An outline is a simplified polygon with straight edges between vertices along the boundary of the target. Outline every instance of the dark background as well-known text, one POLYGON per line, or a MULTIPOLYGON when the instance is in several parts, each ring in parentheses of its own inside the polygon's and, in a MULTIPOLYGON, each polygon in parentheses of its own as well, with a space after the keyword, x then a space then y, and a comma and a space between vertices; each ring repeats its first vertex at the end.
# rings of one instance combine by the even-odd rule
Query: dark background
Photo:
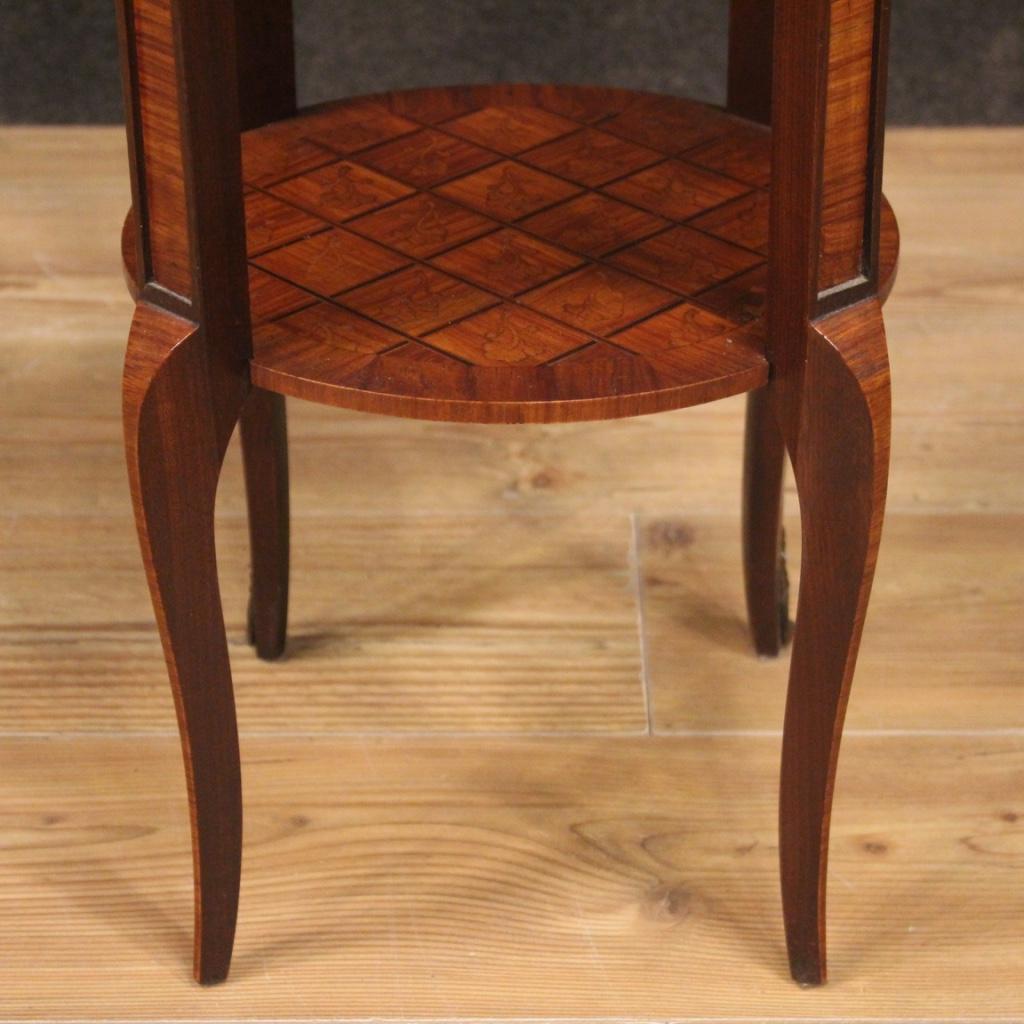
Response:
MULTIPOLYGON (((727 0, 330 0, 295 0, 300 68, 300 100, 307 102, 393 87, 501 80, 542 80, 602 83, 680 93, 714 101, 723 99, 727 0)), ((889 109, 892 123, 1024 123, 1024 0, 894 0, 889 109)), ((113 0, 0 0, 0 122, 115 122, 121 117, 113 0)))

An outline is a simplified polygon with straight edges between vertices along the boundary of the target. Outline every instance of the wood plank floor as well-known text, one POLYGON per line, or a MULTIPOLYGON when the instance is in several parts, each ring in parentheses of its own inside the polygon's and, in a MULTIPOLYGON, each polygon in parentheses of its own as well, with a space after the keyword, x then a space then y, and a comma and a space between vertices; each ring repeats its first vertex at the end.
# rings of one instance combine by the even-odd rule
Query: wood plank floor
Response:
MULTIPOLYGON (((120 437, 119 372, 130 311, 116 260, 128 181, 122 133, 112 129, 0 129, 0 694, 0 1020, 759 1021, 1024 1021, 1024 296, 1024 130, 893 130, 887 142, 887 189, 904 231, 900 278, 886 311, 895 381, 894 459, 888 520, 851 708, 836 800, 830 897, 831 983, 805 992, 787 980, 777 887, 775 803, 786 660, 758 661, 747 648, 740 585, 738 505, 742 401, 599 425, 487 427, 406 422, 291 403, 295 567, 290 657, 273 667, 257 662, 243 642, 246 563, 240 460, 231 450, 219 498, 218 546, 238 693, 247 806, 242 905, 235 965, 228 984, 202 991, 190 982, 191 885, 184 788, 170 699, 131 524, 120 437)), ((792 575, 800 565, 795 493, 787 491, 792 575)))

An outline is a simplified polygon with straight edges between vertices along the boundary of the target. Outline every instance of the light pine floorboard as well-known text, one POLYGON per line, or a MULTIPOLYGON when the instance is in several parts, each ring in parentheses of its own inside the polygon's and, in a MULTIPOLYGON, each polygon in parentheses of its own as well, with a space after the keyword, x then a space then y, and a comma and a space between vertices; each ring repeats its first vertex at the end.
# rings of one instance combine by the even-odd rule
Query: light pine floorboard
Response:
MULTIPOLYGON (((247 568, 246 524, 239 516, 222 516, 218 533, 221 573, 242 730, 251 733, 453 732, 642 734, 650 719, 656 732, 780 730, 789 659, 754 659, 746 633, 737 525, 733 517, 527 513, 511 511, 486 515, 302 516, 295 520, 291 644, 283 661, 259 662, 244 640, 247 568)), ((890 517, 847 728, 879 730, 999 730, 1024 726, 1021 704, 1021 635, 1013 620, 1024 608, 1024 572, 1012 552, 1024 534, 1023 517, 999 514, 957 514, 890 517)), ((19 517, 0 548, 4 596, 0 670, 7 713, 0 732, 174 732, 173 707, 130 521, 94 515, 19 517)), ((799 569, 798 521, 789 521, 793 578, 799 569)))
MULTIPOLYGON (((628 516, 540 515, 512 512, 472 517, 434 513, 418 516, 301 516, 293 525, 292 619, 287 657, 272 664, 259 661, 245 642, 248 528, 239 516, 221 518, 218 549, 242 730, 255 733, 364 731, 642 734, 647 720, 628 516)), ((7 581, 6 631, 0 643, 0 669, 9 701, 20 709, 15 731, 174 731, 173 707, 131 523, 99 516, 25 518, 18 541, 0 552, 0 572, 7 581)))
POLYGON ((824 1020, 1019 1019, 1024 972, 1020 956, 1022 823, 1020 742, 1007 738, 892 739, 854 736, 846 743, 833 840, 831 982, 821 990, 800 990, 787 977, 778 902, 775 791, 779 743, 769 738, 512 739, 243 739, 247 839, 236 959, 229 983, 204 991, 189 981, 191 895, 177 744, 172 738, 11 740, 4 745, 3 821, 7 846, 0 869, 0 998, 9 1019, 291 1020, 376 1019, 824 1020))
MULTIPOLYGON (((830 893, 831 981, 823 991, 799 991, 786 976, 777 885, 775 803, 786 662, 754 659, 745 637, 737 534, 742 401, 611 423, 495 428, 400 421, 290 403, 295 559, 291 653, 276 666, 259 663, 242 641, 247 567, 240 459, 230 451, 219 498, 218 547, 242 730, 247 813, 242 905, 235 967, 228 985, 201 991, 189 982, 191 887, 184 789, 170 698, 130 519, 120 434, 119 372, 130 310, 118 269, 118 229, 128 200, 123 134, 113 129, 0 129, 0 142, 0 706, 0 1020, 262 1020, 885 1021, 1024 1020, 1024 579, 1020 551, 1024 528, 1024 334, 1024 130, 895 130, 888 137, 887 189, 904 230, 900 278, 886 313, 895 381, 894 455, 888 519, 838 780, 830 893)), ((786 503, 794 593, 799 571, 798 508, 790 485, 786 503)))

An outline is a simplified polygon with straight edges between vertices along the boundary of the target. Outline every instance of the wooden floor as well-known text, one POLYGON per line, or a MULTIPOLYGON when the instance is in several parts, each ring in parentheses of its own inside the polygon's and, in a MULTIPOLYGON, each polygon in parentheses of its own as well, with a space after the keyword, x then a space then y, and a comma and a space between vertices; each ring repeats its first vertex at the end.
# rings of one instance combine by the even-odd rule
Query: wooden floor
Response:
MULTIPOLYGON (((406 422, 291 404, 295 565, 291 655, 278 665, 259 664, 243 643, 246 567, 240 460, 232 450, 220 494, 219 550, 240 710, 247 808, 242 904, 234 972, 226 985, 202 991, 190 982, 191 883, 184 786, 171 703, 130 519, 119 425, 119 369, 130 311, 118 268, 118 231, 127 201, 124 141, 118 130, 3 129, 0 142, 0 1020, 757 1021, 1022 1021, 1024 1002, 1024 130, 898 130, 889 134, 887 188, 905 235, 900 278, 887 312, 895 385, 894 459, 888 521, 840 771, 832 847, 830 985, 804 992, 787 980, 777 885, 775 805, 785 662, 757 661, 746 643, 740 584, 738 505, 742 400, 635 420, 556 427, 477 427, 406 422)), ((790 517, 791 561, 798 562, 798 527, 790 517)))

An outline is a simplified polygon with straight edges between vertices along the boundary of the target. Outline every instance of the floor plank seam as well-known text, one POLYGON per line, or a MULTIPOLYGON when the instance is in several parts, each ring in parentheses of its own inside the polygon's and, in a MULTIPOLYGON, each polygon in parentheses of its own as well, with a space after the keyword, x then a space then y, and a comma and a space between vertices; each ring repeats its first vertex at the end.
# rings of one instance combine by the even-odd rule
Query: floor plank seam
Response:
MULTIPOLYGON (((1021 1024, 1021 1017, 932 1016, 907 1018, 870 1016, 770 1016, 762 1014, 755 1016, 701 1016, 697 1017, 661 1016, 654 1017, 604 1016, 571 1017, 545 1016, 473 1017, 468 1016, 424 1017, 391 1016, 386 1017, 297 1017, 288 1019, 288 1024, 1021 1024)), ((207 1024, 247 1024, 257 1018, 243 1017, 162 1017, 159 1024, 196 1024, 200 1019, 207 1024)), ((4 1018, 4 1024, 64 1024, 72 1018, 4 1018)), ((75 1024, 108 1024, 109 1018, 74 1017, 75 1024)), ((281 1024, 279 1019, 269 1018, 260 1024, 281 1024)))
MULTIPOLYGON (((239 735, 242 740, 386 739, 394 741, 411 740, 454 739, 488 741, 568 739, 634 741, 639 738, 664 739, 739 738, 782 739, 782 729, 695 729, 683 730, 661 729, 651 733, 641 729, 608 731, 590 730, 484 731, 460 730, 286 730, 242 730, 239 735)), ((872 739, 958 738, 971 739, 1024 738, 1024 727, 985 729, 874 729, 852 728, 844 729, 844 737, 872 739)), ((79 730, 0 730, 0 740, 119 740, 162 739, 178 741, 178 732, 173 729, 97 731, 79 730)))
POLYGON ((629 552, 628 556, 633 594, 636 606, 636 615, 640 661, 640 673, 646 723, 646 735, 653 736, 653 699, 649 668, 650 664, 644 608, 644 591, 640 547, 639 524, 636 512, 631 512, 629 516, 630 534, 629 552))

